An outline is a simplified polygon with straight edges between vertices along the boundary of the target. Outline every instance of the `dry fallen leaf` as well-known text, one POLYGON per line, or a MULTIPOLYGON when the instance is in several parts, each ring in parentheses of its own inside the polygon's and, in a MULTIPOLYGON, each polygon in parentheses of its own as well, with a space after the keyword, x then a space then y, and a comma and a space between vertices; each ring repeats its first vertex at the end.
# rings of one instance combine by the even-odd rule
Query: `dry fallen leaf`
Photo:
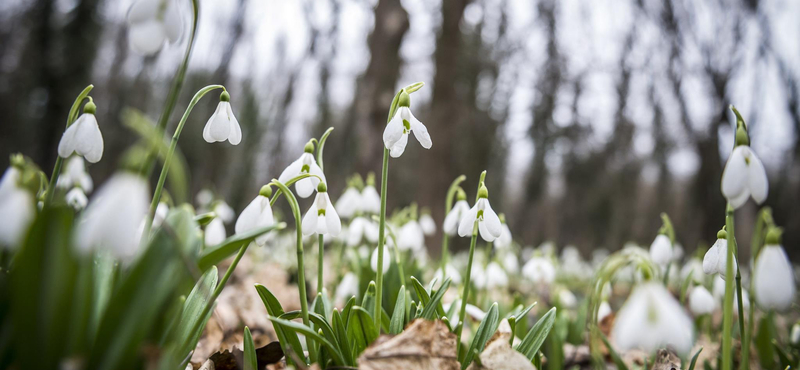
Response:
POLYGON ((537 370, 530 361, 522 354, 511 348, 509 341, 511 334, 510 327, 507 320, 503 320, 500 325, 497 331, 488 342, 484 350, 479 356, 481 366, 476 363, 471 364, 468 370, 537 370))
POLYGON ((461 368, 456 355, 456 337, 443 322, 418 319, 409 324, 403 333, 393 336, 384 335, 378 338, 358 359, 359 369, 366 370, 404 370, 408 369, 421 370, 457 370, 461 368))

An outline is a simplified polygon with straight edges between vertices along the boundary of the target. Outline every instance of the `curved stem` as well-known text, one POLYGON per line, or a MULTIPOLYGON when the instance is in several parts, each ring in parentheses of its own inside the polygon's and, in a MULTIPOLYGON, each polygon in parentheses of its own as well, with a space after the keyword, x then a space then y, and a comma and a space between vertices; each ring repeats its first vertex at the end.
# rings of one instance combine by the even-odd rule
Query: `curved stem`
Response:
POLYGON ((156 210, 162 194, 164 185, 168 174, 170 165, 175 152, 180 135, 189 115, 195 106, 204 95, 216 89, 226 89, 221 85, 210 85, 203 88, 196 93, 186 109, 173 135, 158 181, 150 207, 149 214, 146 220, 143 236, 143 241, 148 238, 156 210))
MULTIPOLYGON (((59 154, 57 156, 53 171, 51 175, 44 202, 43 207, 47 207, 52 201, 55 191, 55 187, 63 165, 63 159, 59 154)), ((91 84, 82 90, 82 92, 77 97, 72 106, 69 112, 66 124, 65 129, 69 127, 77 118, 79 109, 84 99, 88 98, 90 91, 95 87, 91 84)))
POLYGON ((317 157, 317 162, 320 168, 320 169, 324 170, 323 159, 323 151, 325 143, 328 137, 333 130, 335 128, 331 127, 325 131, 321 137, 318 142, 317 157))
MULTIPOLYGON (((453 204, 453 198, 456 193, 460 183, 466 179, 466 175, 459 175, 451 184, 448 190, 447 195, 445 201, 445 216, 449 213, 452 208, 453 204)), ((441 255, 441 266, 443 279, 447 278, 446 270, 446 266, 448 259, 448 253, 449 235, 445 232, 443 232, 443 237, 441 255)))
POLYGON ((197 24, 199 13, 199 4, 198 0, 191 0, 193 12, 192 25, 187 47, 181 64, 177 72, 166 101, 166 104, 158 122, 158 128, 165 131, 170 115, 174 109, 182 87, 188 67, 188 63, 192 52, 197 29, 197 24))
POLYGON ((388 166, 389 150, 384 147, 383 160, 381 179, 381 197, 379 226, 378 254, 376 284, 376 301, 375 310, 373 318, 375 322, 375 327, 380 328, 381 322, 382 310, 381 312, 382 302, 383 272, 384 249, 385 242, 386 214, 387 182, 388 176, 388 166))
POLYGON ((729 203, 726 210, 726 219, 727 243, 728 247, 726 265, 725 294, 724 298, 723 315, 722 362, 722 370, 732 370, 732 324, 734 285, 734 279, 730 279, 734 275, 733 268, 733 259, 735 246, 734 237, 734 221, 733 216, 734 210, 729 203))

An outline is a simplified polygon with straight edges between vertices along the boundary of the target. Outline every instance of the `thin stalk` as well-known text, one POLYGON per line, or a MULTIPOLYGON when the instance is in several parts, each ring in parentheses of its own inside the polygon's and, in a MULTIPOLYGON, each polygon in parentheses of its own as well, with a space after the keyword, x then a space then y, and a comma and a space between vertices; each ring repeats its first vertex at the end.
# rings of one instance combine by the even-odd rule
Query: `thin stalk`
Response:
POLYGON ((398 267, 398 272, 400 276, 401 284, 402 286, 406 286, 404 268, 400 254, 399 248, 396 246, 398 245, 396 236, 391 227, 387 226, 387 231, 389 232, 389 236, 391 237, 394 244, 394 249, 395 260, 398 267))
POLYGON ((154 216, 162 195, 163 189, 179 138, 190 113, 201 98, 209 92, 220 88, 225 90, 224 86, 220 85, 209 85, 200 90, 196 93, 186 109, 173 135, 158 181, 150 207, 149 214, 146 220, 142 241, 149 239, 149 234, 151 229, 154 216))
MULTIPOLYGON (((44 209, 51 203, 55 193, 55 187, 63 165, 63 159, 59 154, 57 156, 53 171, 51 175, 45 198, 43 205, 44 209)), ((86 99, 94 86, 91 84, 82 90, 82 92, 77 97, 70 110, 68 116, 65 129, 69 127, 77 118, 79 109, 84 99, 86 99)))
POLYGON ((386 217, 387 184, 388 176, 388 168, 389 150, 384 147, 383 156, 383 160, 381 178, 381 199, 379 225, 378 256, 376 282, 376 296, 375 311, 373 317, 376 327, 380 330, 382 311, 381 312, 382 302, 383 274, 383 264, 385 239, 386 217))
POLYGON ((461 343, 461 336, 465 323, 466 307, 470 289, 471 270, 478 233, 478 222, 477 218, 474 222, 470 245, 469 255, 466 273, 464 289, 462 294, 459 318, 459 323, 457 323, 458 330, 457 335, 457 353, 460 353, 461 343))
POLYGON ((318 273, 317 292, 318 294, 322 292, 323 288, 324 281, 323 276, 323 267, 324 245, 324 238, 322 234, 318 234, 318 273))
POLYGON ((726 211, 726 220, 727 242, 728 247, 726 265, 726 270, 725 289, 723 312, 722 364, 722 370, 732 370, 732 322, 734 290, 734 279, 729 278, 734 275, 733 269, 734 269, 733 261, 735 245, 734 238, 734 219, 733 215, 734 211, 729 202, 726 211))
MULTIPOLYGON (((453 198, 457 191, 459 184, 466 179, 466 175, 461 175, 456 178, 450 186, 445 200, 445 216, 449 213, 452 208, 453 204, 453 198)), ((447 278, 446 269, 446 265, 449 259, 448 252, 449 241, 450 237, 447 233, 443 231, 443 237, 441 255, 441 260, 442 278, 445 279, 447 278)))

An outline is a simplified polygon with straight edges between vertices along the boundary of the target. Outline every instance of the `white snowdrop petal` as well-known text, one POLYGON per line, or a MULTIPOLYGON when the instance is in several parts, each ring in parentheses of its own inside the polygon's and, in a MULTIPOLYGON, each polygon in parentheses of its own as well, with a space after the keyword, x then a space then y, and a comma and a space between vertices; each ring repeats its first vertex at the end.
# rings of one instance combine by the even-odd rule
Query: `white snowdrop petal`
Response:
POLYGON ((496 236, 490 231, 488 229, 485 221, 480 221, 478 225, 479 235, 487 242, 493 242, 496 238, 496 236))
POLYGON ((425 125, 417 119, 413 115, 409 108, 404 107, 404 112, 403 114, 408 121, 410 126, 411 130, 416 138, 425 149, 430 149, 432 145, 431 138, 425 125))
POLYGON ((756 303, 765 310, 775 309, 773 310, 783 311, 789 308, 794 300, 795 290, 795 283, 792 267, 784 250, 780 245, 766 245, 759 254, 755 264, 753 275, 753 280, 756 303))
POLYGON ((670 262, 672 258, 672 244, 669 238, 665 235, 659 234, 655 239, 651 245, 650 250, 650 255, 652 260, 657 264, 664 266, 670 262))
POLYGON ((28 191, 15 187, 6 191, 0 201, 0 219, 4 220, 0 224, 0 247, 5 247, 9 249, 16 249, 22 242, 35 215, 34 197, 28 191))
POLYGON ((317 232, 318 222, 319 217, 316 202, 314 202, 305 215, 302 220, 302 229, 303 235, 308 236, 313 234, 317 232))
POLYGON ((403 134, 400 138, 390 149, 390 156, 394 158, 398 158, 399 157, 403 154, 408 141, 408 136, 407 134, 403 134))
POLYGON ((745 204, 750 196, 749 188, 744 188, 741 193, 736 196, 732 198, 728 199, 731 205, 734 209, 738 209, 740 207, 745 204))
POLYGON ((763 203, 766 199, 768 194, 768 181, 766 171, 760 159, 751 151, 749 156, 748 177, 748 184, 749 191, 754 200, 759 204, 763 203))
POLYGON ((361 191, 362 211, 376 214, 380 212, 380 196, 375 187, 371 185, 368 185, 361 191))
POLYGON ((129 38, 132 49, 139 53, 146 55, 152 55, 159 51, 163 45, 166 37, 163 25, 155 19, 151 19, 130 26, 129 31, 129 38))
MULTIPOLYGON (((386 273, 390 267, 391 263, 390 251, 388 247, 384 246, 383 253, 383 272, 386 273)), ((377 273, 378 261, 378 248, 375 248, 372 253, 370 261, 372 270, 377 273)))
POLYGON ((458 231, 459 236, 463 237, 470 236, 474 227, 474 223, 477 218, 478 209, 476 204, 465 213, 461 218, 459 222, 458 231))
POLYGON ((300 180, 295 183, 295 188, 298 196, 302 198, 307 198, 313 194, 314 190, 316 190, 313 182, 312 178, 305 178, 300 180))
POLYGON ((230 104, 227 104, 227 112, 229 123, 230 128, 230 132, 228 137, 228 141, 233 145, 237 145, 241 142, 242 138, 242 134, 240 125, 233 112, 230 104))
POLYGON ((716 301, 710 292, 704 286, 698 286, 692 289, 689 297, 690 311, 696 316, 712 313, 716 306, 716 301))
POLYGON ((386 148, 391 150, 395 145, 404 135, 404 128, 400 114, 395 113, 395 115, 386 126, 383 133, 383 138, 384 144, 386 148))
POLYGON ((500 220, 498 216, 495 212, 491 207, 488 198, 485 202, 485 205, 483 218, 483 222, 486 226, 487 231, 495 238, 499 237, 502 232, 502 225, 500 220))
POLYGON ((719 247, 721 243, 727 243, 727 241, 723 239, 718 239, 706 253, 703 259, 702 267, 705 274, 711 275, 719 272, 717 268, 719 263, 719 247))
POLYGON ((214 246, 219 244, 225 240, 226 236, 226 232, 223 221, 219 218, 214 218, 206 227, 204 234, 204 240, 206 246, 214 246))
POLYGON ((747 183, 747 165, 745 161, 744 152, 747 148, 744 146, 739 146, 734 149, 729 158, 724 169, 721 182, 721 189, 724 196, 728 199, 736 198, 745 188, 747 183))
POLYGON ((227 140, 231 132, 231 125, 227 115, 227 111, 229 106, 229 102, 224 102, 220 101, 216 110, 210 119, 209 124, 210 124, 209 135, 215 143, 227 140))
POLYGON ((133 3, 128 12, 127 17, 128 24, 134 24, 149 20, 156 18, 160 6, 161 0, 138 0, 133 3))
POLYGON ((598 311, 597 316, 598 322, 600 322, 606 317, 612 313, 612 309, 607 301, 603 301, 598 308, 598 311))
POLYGON ((76 121, 65 130, 59 143, 58 150, 59 156, 63 158, 67 158, 74 152, 76 144, 75 143, 75 135, 77 131, 76 121))
POLYGON ((86 159, 89 163, 97 163, 102 157, 104 149, 104 143, 95 115, 85 113, 81 117, 82 119, 81 123, 77 128, 75 135, 75 151, 86 159))
POLYGON ((234 228, 235 233, 238 234, 246 232, 254 229, 261 212, 261 203, 260 198, 263 197, 259 195, 248 204, 239 216, 236 221, 234 228))
POLYGON ((326 208, 326 221, 328 234, 335 237, 339 235, 342 227, 340 218, 330 201, 328 193, 323 193, 327 200, 328 205, 326 208))
POLYGON ((284 184, 293 178, 300 174, 303 164, 302 160, 302 156, 296 160, 286 167, 283 172, 279 175, 278 181, 284 184))

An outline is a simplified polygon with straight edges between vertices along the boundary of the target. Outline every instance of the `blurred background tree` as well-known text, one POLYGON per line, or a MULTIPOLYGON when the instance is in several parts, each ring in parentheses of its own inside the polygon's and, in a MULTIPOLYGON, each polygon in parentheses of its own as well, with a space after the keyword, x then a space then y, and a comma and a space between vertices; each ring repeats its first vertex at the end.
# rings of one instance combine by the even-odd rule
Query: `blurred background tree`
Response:
MULTIPOLYGON (((428 83, 413 99, 414 112, 427 126, 435 143, 429 152, 412 142, 402 159, 390 161, 390 207, 417 202, 441 222, 446 186, 461 173, 474 180, 480 171, 487 168, 493 204, 506 214, 515 237, 527 246, 548 240, 575 245, 586 253, 596 248, 618 249, 628 241, 649 244, 660 225, 659 212, 667 211, 675 222, 679 240, 688 250, 712 241, 723 222, 724 200, 719 191, 722 168, 733 143, 729 105, 736 104, 751 127, 752 145, 765 163, 770 179, 769 205, 779 223, 786 226, 785 245, 800 243, 800 93, 797 86, 800 79, 800 3, 792 1, 722 0, 697 1, 667 0, 580 1, 532 0, 307 0, 303 1, 201 0, 200 31, 178 110, 182 110, 195 90, 211 82, 227 85, 245 137, 241 146, 207 145, 201 138, 202 126, 216 104, 211 101, 195 110, 180 146, 192 172, 192 192, 210 186, 237 210, 302 151, 304 141, 331 126, 336 128, 326 147, 326 168, 333 196, 342 192, 346 175, 380 171, 381 136, 391 98, 398 88, 415 81, 428 83)), ((97 182, 108 177, 133 136, 119 121, 123 108, 134 107, 157 119, 187 38, 165 48, 157 56, 144 58, 128 49, 125 16, 131 1, 89 0, 6 0, 0 6, 0 156, 4 168, 11 152, 22 152, 50 171, 69 105, 86 83, 91 83, 106 144, 105 159, 89 169, 97 182)), ((746 245, 756 206, 751 203, 739 212, 739 240, 746 245)), ((428 240, 433 254, 438 253, 438 237, 428 240)), ((188 28, 188 0, 182 2, 188 28)), ((174 112, 170 128, 180 116, 174 112)))

